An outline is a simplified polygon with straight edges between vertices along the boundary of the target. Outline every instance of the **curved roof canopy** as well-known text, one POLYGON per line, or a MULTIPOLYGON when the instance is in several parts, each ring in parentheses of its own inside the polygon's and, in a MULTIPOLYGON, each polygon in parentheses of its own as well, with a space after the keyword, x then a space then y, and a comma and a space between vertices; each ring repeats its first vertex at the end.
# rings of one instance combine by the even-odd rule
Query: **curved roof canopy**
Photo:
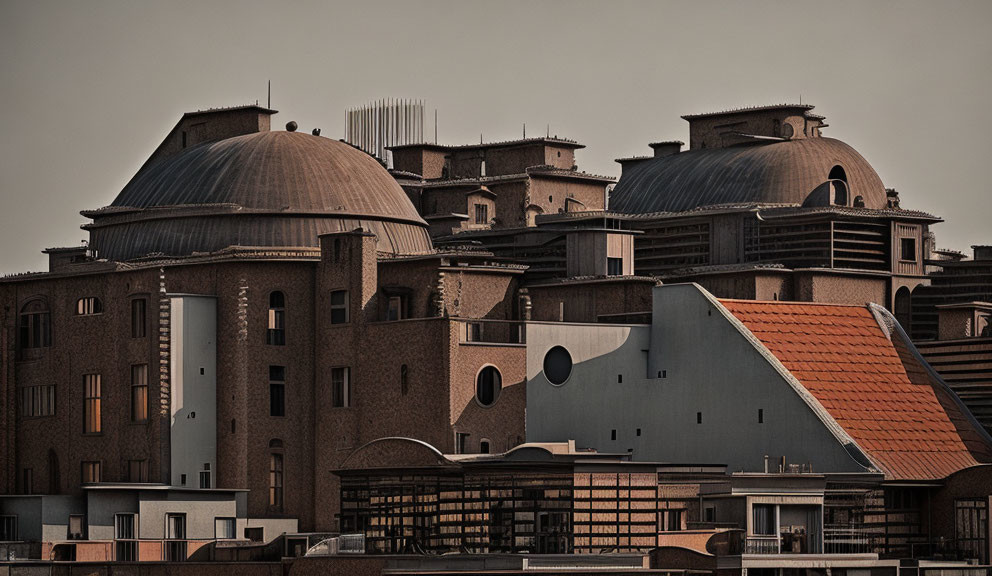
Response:
POLYGON ((640 162, 625 170, 611 195, 609 207, 611 211, 634 214, 687 211, 706 206, 735 203, 808 204, 812 193, 829 180, 836 179, 841 173, 848 189, 846 205, 851 205, 857 196, 862 196, 865 208, 886 208, 886 193, 881 180, 869 163, 852 147, 836 139, 818 137, 795 140, 692 150, 640 162), (842 173, 836 170, 837 165, 843 169, 842 173))
POLYGON ((346 143, 301 133, 262 131, 199 145, 142 167, 108 208, 83 213, 95 221, 84 227, 91 231, 91 244, 105 259, 124 260, 155 253, 177 255, 214 251, 230 246, 317 247, 319 234, 362 227, 377 234, 379 250, 395 253, 415 253, 431 249, 426 225, 400 186, 375 159, 346 143))

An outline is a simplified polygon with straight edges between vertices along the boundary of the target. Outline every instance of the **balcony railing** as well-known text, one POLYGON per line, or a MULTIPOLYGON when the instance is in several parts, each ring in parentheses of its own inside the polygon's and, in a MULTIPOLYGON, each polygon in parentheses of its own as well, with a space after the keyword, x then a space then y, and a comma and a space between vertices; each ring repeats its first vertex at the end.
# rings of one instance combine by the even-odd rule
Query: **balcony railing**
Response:
POLYGON ((824 552, 828 554, 854 554, 871 553, 873 549, 872 535, 862 527, 838 526, 825 526, 824 531, 824 552))
POLYGON ((778 554, 780 549, 780 544, 779 537, 774 535, 768 536, 746 536, 743 551, 744 554, 778 554))

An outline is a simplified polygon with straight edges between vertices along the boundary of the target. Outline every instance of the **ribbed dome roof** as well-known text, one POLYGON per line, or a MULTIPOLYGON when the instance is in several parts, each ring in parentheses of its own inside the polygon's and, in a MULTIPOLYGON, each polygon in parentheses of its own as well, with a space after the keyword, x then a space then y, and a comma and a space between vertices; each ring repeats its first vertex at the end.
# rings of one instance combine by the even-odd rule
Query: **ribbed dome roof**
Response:
POLYGON ((266 132, 243 135, 201 145, 143 168, 132 179, 114 201, 112 206, 140 208, 197 204, 235 204, 246 208, 311 212, 338 212, 409 220, 426 225, 402 189, 383 167, 369 155, 347 144, 327 138, 294 132, 266 132))
POLYGON ((732 203, 762 203, 803 204, 812 191, 828 180, 834 167, 841 166, 846 176, 850 200, 862 195, 866 208, 886 208, 886 194, 882 181, 867 161, 850 146, 836 139, 818 137, 781 142, 741 145, 719 148, 693 150, 642 162, 625 169, 610 198, 610 210, 625 213, 677 212, 713 205, 732 203))
POLYGON ((286 248, 317 247, 319 234, 363 228, 376 234, 378 250, 396 254, 420 253, 432 249, 427 226, 397 182, 375 159, 346 143, 301 133, 263 131, 202 144, 143 166, 108 208, 82 213, 95 221, 83 227, 90 231, 90 244, 103 259, 128 260, 152 254, 179 256, 200 252, 212 252, 233 246, 286 248))

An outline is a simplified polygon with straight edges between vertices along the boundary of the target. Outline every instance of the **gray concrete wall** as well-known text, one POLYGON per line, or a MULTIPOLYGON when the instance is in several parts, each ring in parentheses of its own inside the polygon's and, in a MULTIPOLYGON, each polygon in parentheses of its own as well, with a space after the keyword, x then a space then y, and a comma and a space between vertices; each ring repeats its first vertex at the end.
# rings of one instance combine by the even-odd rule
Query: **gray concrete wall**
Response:
POLYGON ((41 541, 65 540, 68 535, 69 515, 87 514, 86 499, 81 497, 66 495, 45 495, 42 501, 42 536, 41 541))
POLYGON ((730 470, 762 471, 766 453, 775 462, 783 455, 790 462, 810 463, 819 472, 854 472, 865 470, 849 456, 843 445, 791 385, 725 315, 729 313, 694 284, 660 286, 655 288, 652 327, 529 324, 528 331, 527 441, 560 441, 575 438, 577 447, 624 453, 632 448, 635 460, 727 464, 730 470), (561 387, 552 386, 543 373, 544 353, 558 343, 571 352, 574 365, 570 379, 561 387), (763 423, 758 423, 758 409, 763 410, 763 423))
POLYGON ((88 492, 87 505, 88 538, 92 540, 109 540, 115 538, 115 515, 119 513, 139 513, 138 499, 136 491, 114 491, 92 490, 88 492))
POLYGON ((211 297, 183 295, 171 297, 172 317, 171 338, 171 484, 181 486, 181 476, 186 474, 186 488, 199 488, 199 473, 204 470, 204 464, 210 464, 210 487, 215 487, 217 470, 216 443, 216 299, 211 297))
POLYGON ((39 541, 42 534, 42 496, 7 496, 0 499, 0 514, 17 516, 18 529, 17 538, 23 541, 39 541))
POLYGON ((150 491, 141 493, 139 500, 139 538, 152 539, 160 539, 165 537, 166 513, 186 513, 186 539, 213 539, 215 532, 215 517, 236 517, 237 507, 234 493, 185 491, 181 492, 171 491, 150 491))

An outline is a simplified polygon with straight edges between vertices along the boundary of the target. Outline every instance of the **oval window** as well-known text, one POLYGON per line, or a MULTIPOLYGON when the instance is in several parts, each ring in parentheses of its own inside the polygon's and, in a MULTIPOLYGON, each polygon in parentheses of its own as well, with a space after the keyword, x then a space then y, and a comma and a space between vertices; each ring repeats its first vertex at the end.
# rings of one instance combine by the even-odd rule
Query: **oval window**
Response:
POLYGON ((568 351, 563 346, 554 346, 546 353, 543 364, 544 372, 549 381, 554 385, 561 385, 569 378, 572 367, 572 360, 568 351))
POLYGON ((480 405, 487 407, 493 405, 497 399, 501 389, 501 373, 493 366, 485 366, 479 373, 477 377, 476 390, 476 399, 480 405))

